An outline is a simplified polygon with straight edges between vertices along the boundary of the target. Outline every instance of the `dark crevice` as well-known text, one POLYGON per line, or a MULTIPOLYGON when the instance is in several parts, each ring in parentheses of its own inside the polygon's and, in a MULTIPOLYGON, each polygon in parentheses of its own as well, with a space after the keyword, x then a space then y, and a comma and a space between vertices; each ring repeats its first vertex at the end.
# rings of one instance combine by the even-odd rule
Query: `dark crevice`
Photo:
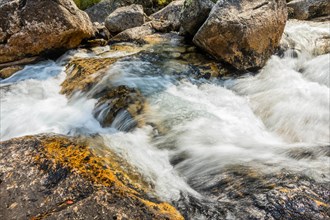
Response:
POLYGON ((19 3, 18 9, 21 10, 25 7, 27 0, 20 0, 19 3))
POLYGON ((265 3, 261 3, 261 4, 256 6, 256 7, 253 8, 253 10, 255 10, 264 6, 268 4, 268 2, 263 2, 265 3))

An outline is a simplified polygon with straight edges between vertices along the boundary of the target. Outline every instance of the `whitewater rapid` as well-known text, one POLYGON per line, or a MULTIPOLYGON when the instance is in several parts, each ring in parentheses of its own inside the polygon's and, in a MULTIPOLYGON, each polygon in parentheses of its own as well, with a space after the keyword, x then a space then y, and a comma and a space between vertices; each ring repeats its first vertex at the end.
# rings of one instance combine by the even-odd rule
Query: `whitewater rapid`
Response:
MULTIPOLYGON (((98 89, 105 85, 117 86, 122 85, 138 88, 147 99, 150 109, 143 117, 157 126, 146 125, 127 133, 119 131, 116 125, 106 129, 101 127, 99 123, 93 116, 93 109, 97 100, 88 98, 83 94, 77 94, 70 100, 60 93, 60 85, 65 78, 63 63, 67 56, 91 56, 74 50, 56 62, 48 61, 28 66, 8 79, 0 81, 1 100, 0 107, 0 123, 1 141, 20 136, 48 132, 72 135, 81 134, 99 134, 108 146, 140 170, 147 180, 152 182, 159 197, 171 201, 179 199, 182 192, 202 198, 198 190, 213 181, 214 174, 229 165, 236 164, 250 165, 259 168, 264 172, 272 172, 284 168, 297 172, 301 172, 319 181, 329 181, 330 160, 318 148, 330 144, 330 121, 329 108, 330 93, 329 84, 330 54, 318 55, 319 40, 324 36, 330 36, 329 25, 292 22, 287 24, 285 31, 295 43, 295 47, 290 49, 281 57, 274 55, 257 75, 247 74, 239 78, 224 80, 196 80, 176 77, 173 73, 180 71, 188 71, 189 67, 172 59, 167 61, 159 68, 152 60, 130 59, 118 61, 110 67, 106 75, 94 89, 98 89), (297 159, 289 156, 289 152, 302 148, 319 152, 314 159, 307 158, 297 159)), ((123 56, 116 52, 108 56, 123 56)))

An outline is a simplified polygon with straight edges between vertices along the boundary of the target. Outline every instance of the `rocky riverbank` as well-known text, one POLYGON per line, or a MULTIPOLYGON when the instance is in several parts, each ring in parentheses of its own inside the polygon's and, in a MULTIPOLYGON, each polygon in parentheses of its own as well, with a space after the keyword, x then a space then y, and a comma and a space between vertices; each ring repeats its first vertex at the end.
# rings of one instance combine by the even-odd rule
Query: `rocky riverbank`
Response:
POLYGON ((327 168, 330 155, 327 125, 328 84, 327 61, 330 50, 330 32, 325 28, 329 23, 329 3, 325 1, 254 1, 240 0, 236 2, 222 1, 180 0, 174 1, 132 0, 75 1, 69 0, 5 0, 0 3, 0 85, 2 103, 1 110, 0 175, 0 219, 266 219, 330 219, 330 194, 327 168), (277 117, 282 110, 287 114, 277 117), (13 102, 10 109, 6 103, 13 102))

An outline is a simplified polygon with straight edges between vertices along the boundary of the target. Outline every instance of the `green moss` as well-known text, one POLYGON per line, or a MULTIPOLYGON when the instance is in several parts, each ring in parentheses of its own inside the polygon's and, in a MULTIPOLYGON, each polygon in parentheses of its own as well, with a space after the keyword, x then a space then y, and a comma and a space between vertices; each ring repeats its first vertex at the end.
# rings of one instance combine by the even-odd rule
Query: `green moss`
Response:
POLYGON ((95 4, 101 1, 102 0, 73 0, 78 7, 83 10, 88 9, 86 8, 90 7, 95 4))
POLYGON ((168 4, 174 0, 155 0, 153 1, 157 4, 156 5, 160 6, 164 6, 168 4))

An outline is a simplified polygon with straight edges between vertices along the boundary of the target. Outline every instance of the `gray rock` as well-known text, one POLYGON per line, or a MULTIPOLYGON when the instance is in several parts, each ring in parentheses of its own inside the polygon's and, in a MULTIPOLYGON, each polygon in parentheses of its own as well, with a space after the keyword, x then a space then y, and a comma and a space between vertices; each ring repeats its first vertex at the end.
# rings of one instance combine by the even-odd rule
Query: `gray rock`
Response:
POLYGON ((289 18, 292 18, 301 20, 305 20, 317 17, 323 16, 330 15, 330 1, 328 0, 292 0, 294 1, 290 1, 287 5, 288 6, 289 18))
POLYGON ((150 22, 147 23, 141 26, 128 29, 118 34, 111 39, 111 42, 133 42, 131 41, 140 42, 144 42, 143 37, 155 33, 156 30, 155 30, 150 22))
POLYGON ((7 0, 5 1, 0 1, 0 63, 8 62, 18 60, 28 56, 38 55, 60 49, 68 49, 73 48, 79 45, 83 39, 92 37, 95 31, 91 22, 88 16, 85 12, 79 10, 73 2, 69 0, 28 0, 24 1, 16 0, 7 0))
POLYGON ((117 9, 107 17, 105 21, 105 25, 110 32, 115 33, 119 33, 127 29, 137 27, 143 25, 145 21, 145 17, 142 6, 133 4, 129 6, 123 7, 117 9))
POLYGON ((154 8, 154 4, 153 0, 102 0, 102 1, 85 10, 88 14, 93 22, 97 22, 101 23, 105 21, 106 17, 112 13, 112 12, 118 8, 126 6, 133 4, 139 4, 143 6, 144 10, 147 14, 151 14, 153 12, 154 8))
POLYGON ((184 6, 180 16, 180 22, 182 27, 184 31, 192 36, 194 36, 197 32, 200 27, 201 27, 208 17, 210 12, 212 8, 215 4, 210 0, 187 0, 184 2, 184 6))
POLYGON ((262 67, 277 48, 279 44, 287 18, 286 0, 272 1, 274 0, 250 0, 228 1, 220 0, 213 8, 207 20, 194 36, 193 41, 196 45, 209 53, 217 59, 226 61, 238 69, 244 70, 258 68, 262 67))
POLYGON ((174 27, 172 22, 165 20, 153 20, 149 22, 148 22, 155 30, 155 31, 163 33, 166 33, 176 30, 176 27, 174 27))
POLYGON ((180 19, 179 21, 181 11, 183 7, 184 1, 185 0, 176 0, 178 1, 174 1, 159 11, 151 15, 150 18, 155 20, 167 21, 171 23, 173 28, 173 30, 178 31, 180 27, 180 19))
MULTIPOLYGON (((253 219, 282 220, 286 219, 305 220, 310 220, 329 219, 330 215, 329 200, 330 191, 329 190, 329 182, 318 182, 300 173, 294 173, 284 169, 279 172, 262 173, 259 169, 237 165, 227 167, 221 171, 212 173, 213 177, 212 180, 208 179, 203 183, 194 188, 197 191, 203 196, 208 198, 213 203, 212 206, 204 204, 193 199, 189 199, 188 211, 187 215, 184 211, 181 212, 188 217, 185 219, 193 219, 192 213, 196 212, 202 213, 204 219, 253 219)), ((191 186, 196 186, 196 183, 200 182, 203 178, 199 176, 187 180, 191 186)))

